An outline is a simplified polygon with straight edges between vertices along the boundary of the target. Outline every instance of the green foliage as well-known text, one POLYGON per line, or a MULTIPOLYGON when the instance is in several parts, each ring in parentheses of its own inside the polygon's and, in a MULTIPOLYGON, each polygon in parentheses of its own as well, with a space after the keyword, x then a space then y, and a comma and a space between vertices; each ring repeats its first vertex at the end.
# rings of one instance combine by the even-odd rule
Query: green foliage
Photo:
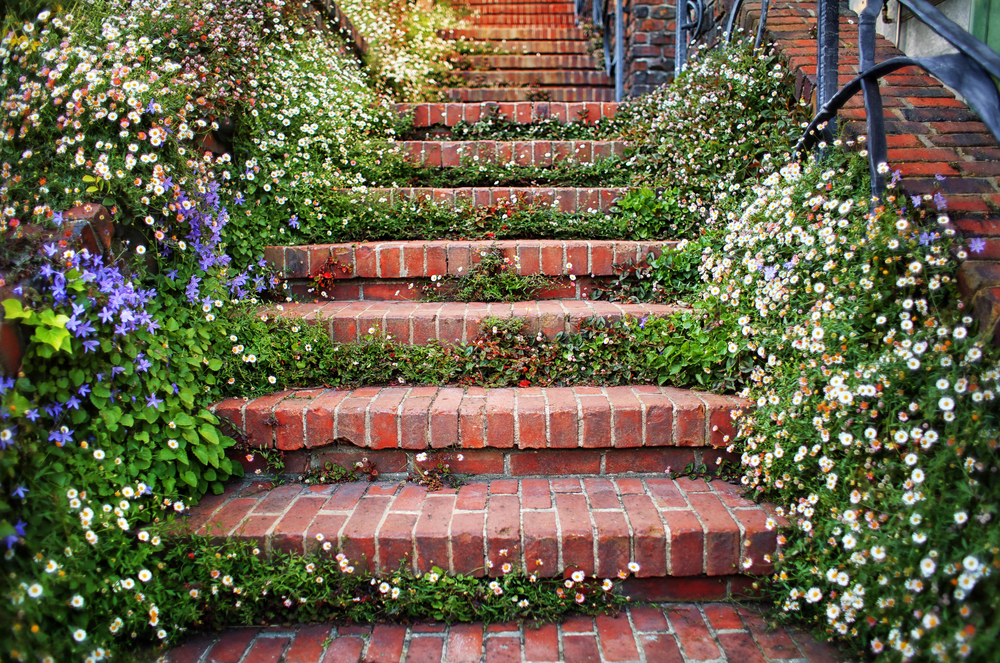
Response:
POLYGON ((489 249, 480 251, 478 258, 467 273, 456 276, 432 276, 433 285, 425 286, 423 290, 426 297, 436 301, 487 302, 509 302, 529 300, 539 291, 554 285, 554 279, 538 274, 519 274, 520 266, 516 258, 512 260, 504 254, 504 250, 494 246, 489 249))
POLYGON ((790 522, 770 585, 784 614, 811 624, 821 634, 843 639, 860 656, 877 656, 879 660, 990 660, 999 629, 997 584, 989 579, 1000 565, 1000 532, 990 524, 997 516, 1000 469, 997 462, 998 410, 994 402, 1000 389, 998 352, 976 329, 957 293, 955 256, 965 258, 969 252, 954 239, 942 196, 899 197, 895 175, 883 205, 869 209, 866 160, 829 148, 826 161, 787 164, 755 187, 739 214, 731 212, 720 240, 704 248, 701 270, 705 280, 704 301, 720 318, 718 334, 754 363, 746 395, 757 404, 739 419, 739 436, 731 450, 741 454, 744 484, 757 496, 777 502, 790 522))

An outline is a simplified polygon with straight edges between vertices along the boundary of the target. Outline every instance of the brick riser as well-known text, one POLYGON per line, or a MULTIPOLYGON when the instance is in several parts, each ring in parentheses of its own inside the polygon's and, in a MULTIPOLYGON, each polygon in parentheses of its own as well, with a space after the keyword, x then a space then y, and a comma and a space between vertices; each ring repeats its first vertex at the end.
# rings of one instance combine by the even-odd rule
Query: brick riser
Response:
POLYGON ((441 189, 406 187, 394 188, 373 188, 362 189, 343 189, 339 191, 352 195, 355 202, 390 204, 418 202, 432 202, 460 206, 488 207, 509 203, 516 205, 542 205, 555 208, 564 212, 584 212, 609 211, 619 196, 623 195, 628 189, 621 187, 610 188, 528 187, 468 187, 441 189))
POLYGON ((614 88, 567 88, 563 87, 543 88, 534 88, 447 88, 447 94, 453 100, 459 102, 485 102, 489 101, 504 102, 528 101, 543 95, 546 100, 550 101, 570 103, 577 102, 614 102, 614 88))
POLYGON ((335 343, 363 342, 370 333, 385 333, 400 343, 422 345, 435 341, 447 345, 472 342, 481 333, 483 321, 488 318, 520 318, 523 322, 523 333, 530 338, 539 334, 552 341, 559 333, 575 333, 586 319, 597 318, 610 322, 627 318, 664 317, 683 310, 679 307, 653 304, 625 304, 611 301, 564 300, 538 300, 509 303, 489 303, 421 302, 382 300, 374 301, 342 301, 286 304, 280 308, 261 309, 288 319, 324 325, 335 343))
POLYGON ((614 102, 581 102, 575 103, 553 102, 499 102, 487 101, 479 103, 448 103, 396 104, 397 112, 401 114, 413 112, 413 128, 425 128, 437 126, 454 126, 459 122, 474 123, 485 117, 491 112, 496 112, 499 116, 520 124, 527 124, 550 118, 562 123, 580 121, 590 124, 596 123, 603 118, 614 118, 618 104, 614 102))
POLYGON ((398 143, 405 160, 409 163, 426 167, 458 167, 471 162, 513 164, 523 166, 550 167, 554 165, 589 164, 611 158, 623 158, 628 144, 623 141, 442 141, 429 141, 403 141, 398 143))
MULTIPOLYGON (((419 451, 361 449, 352 445, 333 445, 312 450, 302 449, 286 451, 283 458, 285 465, 279 474, 296 476, 308 471, 322 469, 328 462, 348 469, 365 460, 374 464, 382 480, 403 480, 410 473, 435 467, 439 462, 448 464, 453 472, 472 475, 478 480, 494 478, 514 478, 594 475, 599 476, 626 475, 660 479, 668 468, 678 472, 690 464, 704 465, 711 471, 717 470, 720 458, 738 463, 738 457, 719 449, 698 447, 659 447, 655 448, 507 450, 493 449, 462 449, 458 451, 429 451, 425 461, 416 461, 419 451)), ((243 463, 247 476, 258 476, 268 471, 260 456, 233 455, 233 459, 243 463)))
POLYGON ((561 56, 570 55, 576 57, 584 56, 590 58, 590 50, 588 42, 580 41, 548 41, 526 40, 513 40, 493 43, 497 56, 467 56, 471 58, 482 57, 512 57, 518 54, 539 55, 552 55, 561 56))
POLYGON ((500 576, 506 562, 539 575, 555 575, 570 566, 601 577, 613 577, 633 560, 639 564, 638 578, 731 576, 744 570, 756 574, 768 574, 772 568, 762 557, 776 549, 776 535, 764 526, 771 509, 740 497, 736 486, 716 481, 624 478, 494 480, 431 493, 419 485, 378 482, 315 486, 288 484, 269 490, 255 484, 233 485, 223 495, 207 497, 190 511, 183 529, 251 542, 265 553, 283 551, 298 554, 323 550, 317 535, 333 545, 326 554, 344 553, 357 568, 392 573, 403 564, 414 572, 428 572, 436 566, 452 573, 500 576))
MULTIPOLYGON (((442 387, 365 387, 354 390, 314 389, 280 392, 250 400, 232 397, 213 406, 213 412, 255 447, 275 447, 289 452, 347 443, 363 449, 521 449, 658 449, 666 447, 717 448, 727 445, 734 434, 731 412, 748 404, 739 398, 650 385, 615 387, 482 388, 442 387)), ((541 466, 533 466, 533 474, 545 469, 541 466)))
POLYGON ((573 3, 533 3, 523 2, 517 3, 510 2, 506 3, 467 3, 466 6, 480 17, 501 15, 505 16, 520 15, 567 15, 572 17, 574 13, 573 3))
POLYGON ((454 39, 461 39, 495 41, 574 41, 586 43, 589 38, 585 30, 578 28, 556 27, 474 27, 473 28, 446 30, 438 32, 442 37, 454 39))
POLYGON ((542 26, 565 27, 576 26, 576 21, 574 15, 560 14, 486 14, 488 15, 472 16, 465 20, 473 26, 494 27, 521 26, 542 26))
MULTIPOLYGON (((455 288, 440 281, 434 283, 428 278, 410 278, 393 280, 375 279, 363 279, 341 280, 319 289, 312 280, 298 279, 288 279, 288 293, 297 301, 417 301, 425 299, 424 288, 432 288, 438 299, 448 299, 454 294, 455 288)), ((533 300, 588 300, 595 289, 608 287, 614 280, 610 277, 593 277, 557 277, 553 285, 532 293, 533 300)))
POLYGON ((454 74, 473 85, 486 87, 493 86, 505 87, 528 86, 535 88, 562 87, 579 87, 594 86, 607 87, 613 84, 613 80, 602 70, 557 70, 541 69, 533 70, 516 69, 501 71, 459 71, 454 74))
POLYGON ((332 272, 337 279, 367 278, 372 279, 426 278, 448 274, 455 276, 466 273, 481 261, 481 253, 493 249, 501 250, 506 258, 519 266, 516 273, 555 276, 579 275, 610 276, 616 274, 616 267, 643 260, 647 255, 658 256, 666 249, 676 245, 675 241, 658 241, 636 242, 605 240, 506 240, 484 241, 416 241, 404 242, 375 242, 359 244, 324 244, 304 246, 272 246, 265 249, 264 257, 283 279, 309 279, 327 267, 332 257, 339 267, 332 272))

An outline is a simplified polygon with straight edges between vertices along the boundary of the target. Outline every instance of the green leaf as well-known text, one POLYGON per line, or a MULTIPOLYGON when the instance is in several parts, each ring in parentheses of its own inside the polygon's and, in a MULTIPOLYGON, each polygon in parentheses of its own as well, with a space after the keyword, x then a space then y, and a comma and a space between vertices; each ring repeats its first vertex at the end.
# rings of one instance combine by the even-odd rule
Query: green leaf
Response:
POLYGON ((197 446, 193 447, 192 451, 195 456, 202 464, 207 465, 209 464, 209 456, 207 448, 203 446, 197 446))
POLYGON ((209 425, 205 424, 198 428, 201 436, 213 445, 219 445, 219 438, 216 429, 209 425))
POLYGON ((64 328, 57 328, 38 326, 30 340, 50 345, 54 350, 60 350, 63 346, 65 341, 70 340, 70 333, 64 328))
POLYGON ((4 313, 4 318, 9 320, 20 319, 30 319, 34 314, 34 312, 29 310, 24 310, 20 301, 16 299, 8 299, 3 301, 4 313))
POLYGON ((180 479, 190 486, 196 487, 198 483, 198 479, 194 472, 190 470, 186 470, 180 474, 180 479))

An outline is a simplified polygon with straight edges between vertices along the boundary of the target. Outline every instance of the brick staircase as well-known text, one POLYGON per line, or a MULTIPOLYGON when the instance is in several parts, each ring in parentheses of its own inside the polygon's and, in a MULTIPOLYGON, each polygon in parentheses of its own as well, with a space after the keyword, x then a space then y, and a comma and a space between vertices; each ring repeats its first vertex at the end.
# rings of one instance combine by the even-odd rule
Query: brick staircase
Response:
MULTIPOLYGON (((753 595, 751 575, 768 574, 777 535, 766 525, 772 510, 741 497, 736 485, 674 476, 688 466, 718 467, 733 430, 731 411, 747 404, 733 397, 652 385, 489 388, 452 386, 362 385, 355 389, 301 389, 218 403, 213 411, 251 447, 284 451, 286 484, 274 488, 253 453, 245 463, 252 481, 206 498, 188 514, 191 531, 252 541, 266 553, 317 551, 322 539, 372 571, 447 569, 452 572, 496 576, 507 562, 530 573, 554 575, 571 566, 608 578, 639 563, 627 586, 632 595, 653 600, 714 600, 753 595), (303 473, 334 463, 345 468, 368 460, 380 472, 377 481, 313 486, 298 480, 303 473), (469 478, 461 488, 432 491, 404 479, 442 463, 469 478)), ((487 317, 522 319, 526 338, 551 339, 561 332, 576 332, 586 319, 621 320, 671 315, 677 307, 590 300, 590 290, 611 280, 618 265, 662 252, 672 243, 579 239, 573 240, 411 241, 269 247, 264 256, 289 283, 296 302, 267 308, 261 313, 325 326, 334 342, 360 342, 372 333, 385 333, 402 343, 448 345, 475 341, 487 317), (555 282, 533 300, 501 304, 419 301, 422 290, 439 276, 468 274, 489 250, 499 250, 520 273, 549 275, 555 282), (312 280, 320 271, 331 274, 321 288, 312 280)), ((545 87, 473 88, 451 90, 457 102, 399 107, 412 114, 417 129, 446 129, 459 121, 473 122, 490 108, 522 124, 548 118, 594 122, 614 115, 616 104, 584 100, 606 98, 607 86, 583 47, 586 37, 574 24, 571 4, 494 3, 471 5, 479 12, 465 36, 498 44, 511 54, 477 57, 497 81, 542 81, 545 87), (566 101, 510 101, 534 89, 566 101)), ((543 167, 621 157, 626 147, 619 141, 437 141, 401 142, 402 155, 412 163, 431 168, 454 168, 467 158, 543 167)), ((358 203, 433 200, 458 207, 530 202, 569 212, 608 211, 622 188, 487 187, 446 189, 378 188, 355 192, 358 203)))
POLYGON ((450 31, 450 36, 478 42, 493 49, 496 54, 468 57, 467 62, 471 69, 455 73, 455 77, 466 82, 446 90, 452 100, 462 102, 490 102, 549 101, 569 103, 582 102, 605 102, 614 100, 613 83, 590 52, 587 33, 576 26, 574 3, 570 0, 546 3, 486 0, 482 2, 465 2, 465 7, 470 11, 469 28, 450 31))

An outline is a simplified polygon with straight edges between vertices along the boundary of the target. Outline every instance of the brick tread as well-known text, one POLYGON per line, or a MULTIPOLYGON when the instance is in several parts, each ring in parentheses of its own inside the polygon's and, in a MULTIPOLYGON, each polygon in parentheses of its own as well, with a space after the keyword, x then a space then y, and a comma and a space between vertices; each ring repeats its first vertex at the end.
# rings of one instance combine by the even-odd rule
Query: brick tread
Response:
POLYGON ((638 242, 607 240, 527 240, 459 241, 418 241, 324 244, 301 246, 274 246, 265 248, 265 257, 283 279, 310 279, 328 266, 331 258, 335 258, 339 267, 331 272, 339 279, 418 279, 466 272, 479 262, 481 252, 498 249, 517 266, 518 274, 541 274, 549 276, 613 276, 616 272, 615 267, 642 259, 648 255, 659 256, 664 250, 677 245, 676 241, 648 241, 638 242))
POLYGON ((577 102, 573 103, 557 102, 499 102, 488 101, 472 103, 446 103, 396 104, 397 112, 401 114, 413 112, 413 128, 425 128, 435 126, 453 126, 460 121, 475 123, 495 110, 499 116, 520 124, 529 124, 542 119, 554 118, 562 122, 584 121, 588 124, 593 124, 604 118, 614 118, 618 103, 612 102, 577 102))
POLYGON ((593 141, 587 140, 561 141, 454 141, 431 140, 427 141, 402 141, 397 144, 407 162, 428 167, 457 167, 469 162, 508 163, 523 166, 549 167, 571 163, 590 164, 604 159, 624 157, 628 144, 624 141, 593 141))
POLYGON ((329 327, 332 340, 344 343, 360 341, 372 332, 385 332, 401 343, 422 344, 435 340, 447 344, 473 341, 479 332, 482 321, 488 317, 509 318, 516 317, 524 320, 524 333, 529 336, 540 334, 552 340, 559 332, 575 332, 585 319, 598 318, 611 322, 629 317, 638 318, 649 316, 664 317, 684 309, 675 306, 652 304, 631 304, 586 300, 538 300, 509 303, 455 303, 372 300, 368 301, 342 301, 284 304, 279 311, 274 307, 261 310, 274 312, 285 318, 300 319, 312 324, 323 324, 329 327))
POLYGON ((492 41, 574 41, 587 42, 588 38, 586 31, 580 28, 554 27, 476 27, 460 29, 446 30, 441 32, 442 36, 457 39, 485 40, 492 41))
MULTIPOLYGON (((406 386, 364 387, 353 390, 325 389, 292 390, 248 400, 233 397, 212 406, 217 417, 239 430, 251 445, 285 450, 312 449, 337 444, 353 445, 358 448, 423 450, 450 447, 465 449, 579 449, 590 452, 552 468, 562 474, 575 467, 585 474, 664 471, 671 459, 693 461, 697 458, 656 451, 665 447, 720 448, 727 445, 734 432, 731 412, 748 404, 737 397, 649 385, 609 387, 534 387, 516 388, 410 387, 406 386), (596 449, 648 449, 649 453, 600 455, 596 449)), ((477 465, 471 458, 468 467, 479 473, 545 474, 531 469, 552 461, 550 457, 523 456, 508 466, 477 465)), ((716 454, 705 462, 714 465, 716 454)))
POLYGON ((489 101, 504 102, 530 101, 543 95, 549 101, 571 103, 588 102, 609 102, 614 101, 614 87, 525 87, 523 88, 447 88, 446 92, 451 99, 456 102, 485 102, 489 101))
POLYGON ((339 190, 354 196, 357 201, 394 204, 399 202, 428 201, 457 206, 488 207, 502 203, 548 205, 565 212, 593 212, 610 210, 619 196, 628 191, 625 187, 605 188, 594 187, 582 188, 560 187, 467 187, 438 189, 407 187, 392 188, 384 187, 344 189, 339 190))
POLYGON ((613 79, 602 70, 528 69, 512 69, 496 71, 479 71, 475 70, 454 72, 458 77, 471 82, 475 85, 492 86, 509 86, 529 85, 533 88, 586 87, 608 87, 613 85, 613 79))
POLYGON ((657 478, 574 478, 474 481, 460 488, 431 492, 417 484, 378 481, 311 486, 292 482, 267 491, 268 484, 251 483, 234 486, 225 499, 190 508, 180 530, 253 542, 264 553, 282 551, 298 554, 321 550, 320 540, 330 542, 328 554, 345 553, 352 563, 375 572, 394 572, 402 563, 415 572, 429 572, 434 565, 453 573, 500 576, 504 562, 543 576, 552 576, 571 566, 609 578, 636 561, 636 579, 671 577, 728 577, 747 569, 754 574, 769 574, 773 568, 762 556, 775 552, 777 531, 766 530, 767 509, 739 495, 739 487, 719 481, 657 478))
POLYGON ((469 9, 481 16, 506 15, 523 15, 540 16, 553 14, 558 15, 574 15, 574 8, 572 3, 551 3, 522 2, 518 3, 479 3, 467 5, 469 9))
POLYGON ((502 663, 510 661, 558 661, 604 663, 641 660, 650 663, 671 663, 689 660, 681 655, 703 651, 725 663, 795 661, 799 663, 839 663, 846 660, 832 645, 816 641, 810 634, 784 627, 768 630, 758 608, 717 602, 631 607, 618 616, 572 617, 560 624, 466 624, 452 625, 429 623, 400 626, 386 624, 339 626, 328 624, 261 628, 247 627, 193 637, 166 652, 166 663, 211 663, 222 659, 250 663, 281 658, 288 663, 358 663, 378 660, 387 663, 461 661, 468 663, 502 663), (264 648, 275 650, 277 657, 265 659, 255 657, 264 648), (591 653, 591 658, 568 658, 580 651, 591 653))

